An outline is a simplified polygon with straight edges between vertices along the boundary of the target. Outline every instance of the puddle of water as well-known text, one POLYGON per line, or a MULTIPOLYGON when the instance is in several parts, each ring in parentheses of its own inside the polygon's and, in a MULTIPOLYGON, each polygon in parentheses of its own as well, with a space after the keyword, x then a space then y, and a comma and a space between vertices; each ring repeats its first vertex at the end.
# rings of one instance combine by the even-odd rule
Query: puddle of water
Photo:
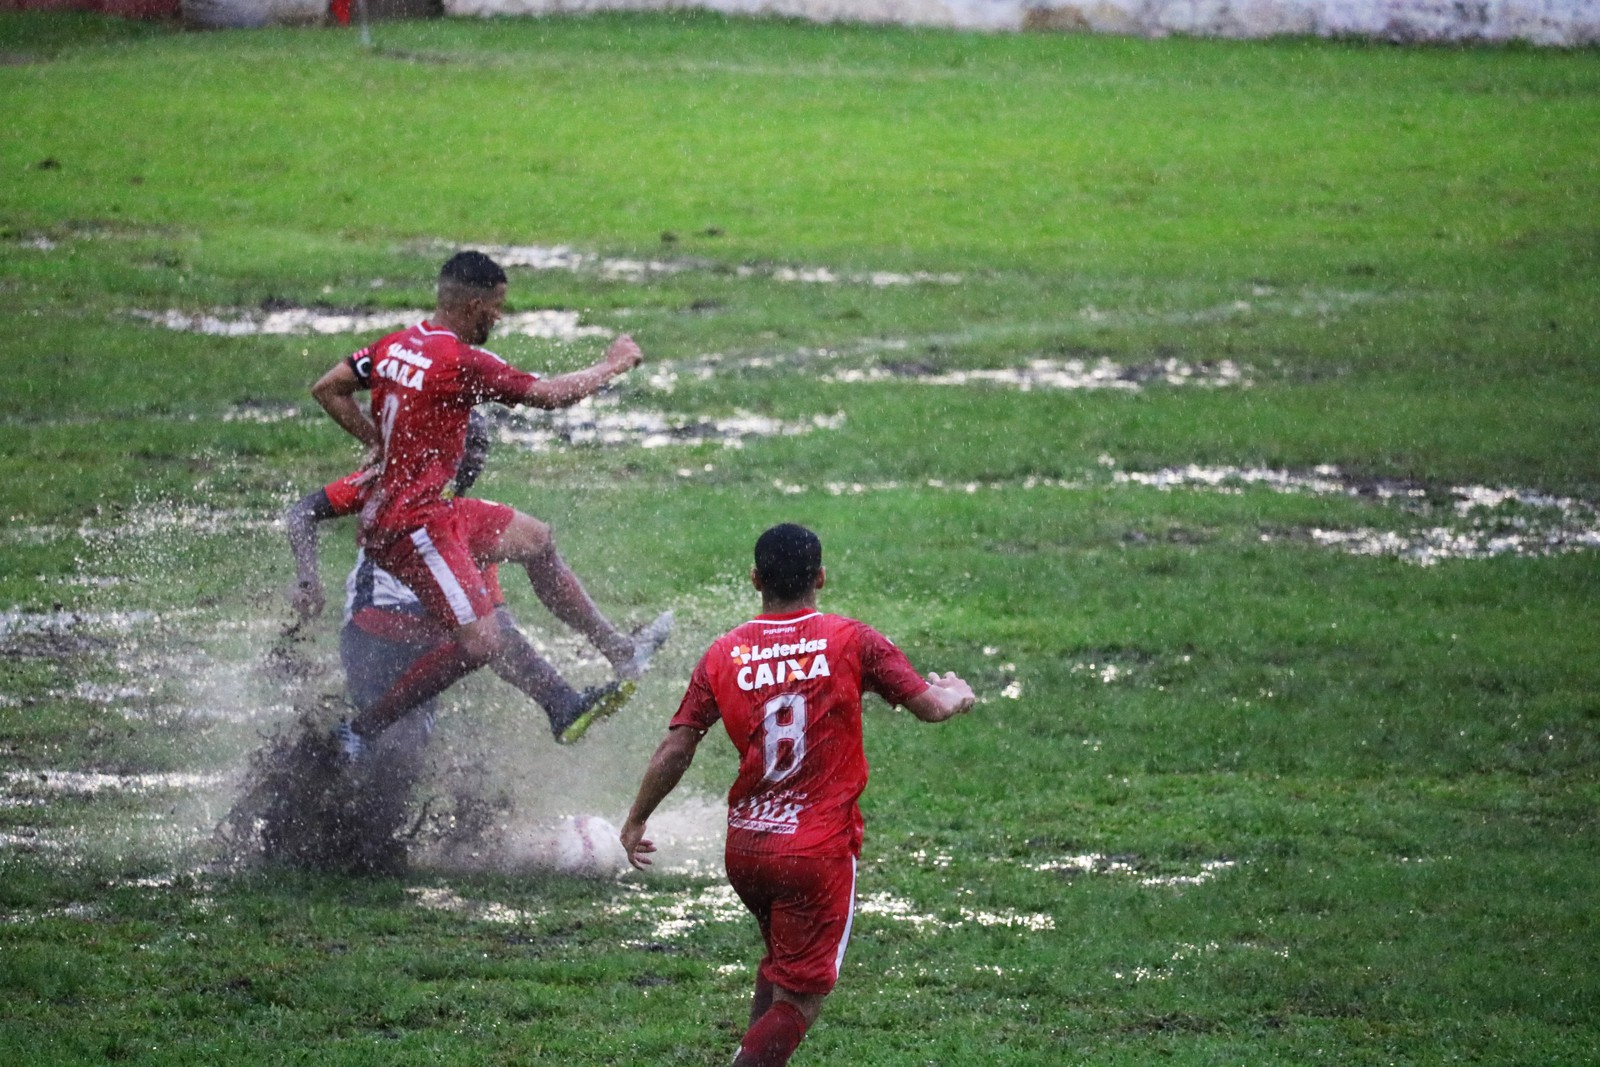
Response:
POLYGON ((649 449, 717 442, 728 448, 740 448, 747 437, 795 436, 842 427, 845 415, 817 415, 804 422, 790 422, 745 412, 726 416, 697 416, 621 407, 613 397, 590 397, 569 408, 551 412, 531 412, 520 409, 495 409, 494 422, 498 441, 536 452, 556 450, 574 445, 633 446, 649 449))
POLYGON ((1600 528, 1531 530, 1527 533, 1505 534, 1476 530, 1463 531, 1437 527, 1405 534, 1366 528, 1345 530, 1309 529, 1309 535, 1316 544, 1355 555, 1392 557, 1421 566, 1430 566, 1449 560, 1482 560, 1501 556, 1530 557, 1552 556, 1574 552, 1600 550, 1600 528))
MULTIPOLYGON (((1523 488, 1464 485, 1448 488, 1450 514, 1466 528, 1436 527, 1419 531, 1400 532, 1363 528, 1340 530, 1313 528, 1303 532, 1314 544, 1357 555, 1390 557, 1425 567, 1449 560, 1482 560, 1501 556, 1536 557, 1600 549, 1600 508, 1590 502, 1523 488)), ((1113 472, 1113 481, 1170 491, 1181 488, 1236 494, 1257 486, 1280 492, 1371 499, 1421 515, 1437 511, 1427 489, 1405 482, 1379 482, 1349 478, 1333 465, 1318 466, 1308 473, 1279 470, 1188 465, 1149 472, 1113 472)), ((1263 533, 1262 541, 1293 539, 1280 534, 1263 533)))
MULTIPOLYGON (((650 937, 655 942, 681 939, 711 923, 739 923, 747 921, 747 914, 735 891, 724 882, 712 885, 668 893, 654 892, 629 884, 626 895, 616 897, 606 906, 607 915, 626 918, 643 918, 654 922, 650 937)), ((955 929, 968 924, 1042 931, 1055 929, 1053 916, 1004 910, 957 909, 958 918, 944 919, 921 910, 911 902, 886 891, 858 896, 855 913, 913 926, 918 931, 955 929)))
POLYGON ((648 939, 659 942, 685 938, 704 925, 743 922, 747 914, 741 901, 730 885, 721 882, 707 886, 669 893, 637 892, 627 897, 614 897, 606 906, 606 913, 615 917, 645 919, 654 922, 648 939))
MULTIPOLYGON (((1248 488, 1263 487, 1285 493, 1309 493, 1315 495, 1371 496, 1381 500, 1425 500, 1425 489, 1405 483, 1359 482, 1345 477, 1336 466, 1318 465, 1309 472, 1296 472, 1276 469, 1221 466, 1210 467, 1192 464, 1152 471, 1113 471, 1112 478, 1115 484, 1135 485, 1162 490, 1196 488, 1238 494, 1248 488)), ((1103 465, 1114 466, 1115 462, 1102 460, 1103 465)))
POLYGON ((267 425, 294 420, 303 416, 297 405, 287 405, 268 407, 252 404, 236 404, 223 413, 223 422, 238 422, 267 425))
POLYGON ((1249 372, 1232 361, 1194 365, 1173 358, 1146 365, 1126 366, 1104 358, 1096 361, 1034 359, 1022 367, 937 372, 915 367, 876 366, 858 369, 844 369, 821 376, 824 381, 848 384, 882 382, 899 382, 951 386, 996 385, 1012 387, 1024 392, 1036 390, 1109 390, 1138 391, 1150 384, 1208 387, 1247 387, 1254 384, 1249 372))
MULTIPOLYGON (((44 525, 15 529, 0 529, 0 536, 11 542, 32 545, 52 544, 71 538, 82 540, 113 558, 121 558, 118 544, 149 541, 153 544, 167 544, 173 532, 202 536, 229 536, 253 532, 281 530, 281 519, 277 514, 236 508, 214 508, 169 502, 153 503, 141 502, 125 510, 116 509, 102 515, 86 519, 74 526, 44 525)), ((126 580, 118 575, 105 576, 81 575, 62 579, 69 584, 110 587, 126 580)))
POLYGON ((191 773, 181 772, 125 775, 59 770, 11 771, 0 776, 0 781, 7 790, 17 794, 38 793, 89 796, 110 792, 143 795, 214 788, 224 782, 225 776, 215 773, 191 773))
MULTIPOLYGON (((0 924, 13 925, 23 925, 55 919, 73 919, 87 922, 98 919, 101 913, 99 909, 92 905, 74 902, 60 907, 30 911, 7 913, 0 913, 0 924)), ((4 835, 0 835, 0 847, 5 847, 4 835)))
POLYGON ((1094 853, 1063 857, 1059 859, 1024 865, 1027 869, 1043 873, 1086 874, 1101 874, 1135 879, 1140 886, 1156 887, 1197 886, 1213 880, 1219 874, 1238 865, 1232 860, 1203 861, 1194 872, 1172 875, 1142 875, 1134 858, 1094 853))
POLYGON ((71 694, 74 698, 85 702, 109 706, 125 701, 145 699, 153 695, 154 689, 140 686, 108 684, 85 681, 80 681, 74 687, 71 694))
POLYGON ((475 246, 504 266, 535 270, 592 273, 608 280, 637 281, 648 277, 693 272, 723 273, 742 278, 767 278, 782 282, 818 284, 847 284, 885 287, 921 284, 955 285, 964 281, 960 274, 940 272, 849 271, 820 266, 743 264, 731 267, 717 261, 691 258, 645 259, 610 257, 580 251, 568 246, 508 245, 475 246))
MULTIPOLYGON (((226 308, 205 312, 132 310, 132 316, 171 330, 215 336, 310 335, 373 334, 404 328, 425 319, 430 312, 420 309, 362 311, 294 307, 269 310, 226 308)), ((499 332, 568 343, 587 337, 610 337, 614 332, 606 327, 581 324, 579 312, 554 308, 504 314, 497 326, 499 332)))
POLYGON ((47 612, 27 612, 13 609, 0 612, 0 641, 26 636, 57 637, 81 633, 106 634, 126 634, 159 621, 163 617, 155 612, 140 610, 100 612, 61 611, 47 612))
MULTIPOLYGON (((1388 556, 1425 566, 1448 560, 1480 560, 1499 556, 1536 557, 1600 549, 1600 506, 1586 501, 1523 488, 1454 485, 1448 489, 1448 516, 1465 525, 1402 533, 1368 528, 1349 530, 1310 529, 1294 534, 1263 532, 1261 541, 1304 539, 1327 548, 1361 555, 1388 556)), ((1351 478, 1329 464, 1303 472, 1261 468, 1188 465, 1148 471, 1111 470, 1112 485, 1170 491, 1186 490, 1236 495, 1259 489, 1283 493, 1349 497, 1397 507, 1414 514, 1437 514, 1439 493, 1412 483, 1351 478)), ((1104 484, 1091 479, 1054 479, 1030 477, 1022 480, 949 482, 941 480, 800 484, 774 478, 773 489, 786 496, 822 492, 835 497, 928 490, 969 494, 1046 490, 1087 492, 1104 484)), ((1115 682, 1123 669, 1118 667, 1102 681, 1115 682)), ((1101 456, 1099 465, 1115 469, 1115 460, 1101 456)))
POLYGON ((475 901, 464 898, 448 887, 409 887, 407 892, 415 901, 419 907, 429 910, 443 911, 467 916, 480 921, 507 924, 526 924, 534 922, 550 913, 546 908, 535 911, 513 908, 502 903, 491 901, 475 901))
POLYGON ((27 827, 17 827, 14 832, 0 832, 0 850, 10 850, 62 852, 70 847, 73 842, 27 827))

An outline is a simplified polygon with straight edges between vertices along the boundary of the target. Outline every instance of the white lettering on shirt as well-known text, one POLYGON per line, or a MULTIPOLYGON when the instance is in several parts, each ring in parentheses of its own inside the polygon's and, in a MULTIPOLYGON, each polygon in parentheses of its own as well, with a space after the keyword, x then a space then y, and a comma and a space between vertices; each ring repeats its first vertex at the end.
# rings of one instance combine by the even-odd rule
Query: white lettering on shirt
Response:
POLYGON ((801 815, 805 807, 806 795, 785 792, 762 798, 754 797, 743 800, 729 810, 728 825, 734 828, 781 834, 793 834, 797 832, 801 815))
MULTIPOLYGON (((764 661, 753 667, 747 665, 740 668, 736 676, 736 682, 741 690, 748 692, 783 684, 831 676, 831 670, 825 654, 819 653, 814 656, 781 660, 775 665, 764 661)), ((821 644, 826 642, 811 642, 821 644)))

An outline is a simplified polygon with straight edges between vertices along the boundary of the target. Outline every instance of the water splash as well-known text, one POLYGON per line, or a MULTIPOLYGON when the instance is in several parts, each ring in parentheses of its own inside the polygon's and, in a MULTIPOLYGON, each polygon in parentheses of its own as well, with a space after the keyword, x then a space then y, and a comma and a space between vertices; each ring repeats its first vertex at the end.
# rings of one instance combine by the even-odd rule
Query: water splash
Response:
POLYGON ((177 772, 137 774, 120 774, 59 770, 12 771, 0 776, 0 782, 13 795, 33 792, 68 795, 93 796, 108 792, 142 795, 164 792, 179 792, 216 787, 224 782, 225 776, 215 773, 177 772))

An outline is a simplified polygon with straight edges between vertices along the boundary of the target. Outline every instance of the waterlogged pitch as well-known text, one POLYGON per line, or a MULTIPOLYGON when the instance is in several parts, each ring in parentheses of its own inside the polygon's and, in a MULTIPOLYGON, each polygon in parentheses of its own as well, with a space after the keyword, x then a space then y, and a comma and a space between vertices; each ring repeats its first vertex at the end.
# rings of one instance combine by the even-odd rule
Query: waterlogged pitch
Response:
MULTIPOLYGON (((1600 459, 1595 130, 1600 80, 1593 52, 975 35, 663 16, 377 25, 373 50, 334 30, 193 34, 88 17, 9 15, 0 24, 0 168, 0 734, 0 1044, 6 1062, 719 1064, 741 1034, 759 942, 720 870, 729 745, 708 740, 685 788, 652 824, 658 867, 630 873, 594 832, 617 823, 704 644, 754 611, 749 545, 773 521, 811 524, 828 550, 824 605, 883 629, 925 670, 957 670, 979 691, 975 712, 935 729, 870 703, 868 821, 853 939, 839 986, 795 1064, 1600 1063, 1594 888, 1600 803, 1600 459), (324 731, 342 713, 336 606, 355 551, 348 523, 322 537, 326 617, 291 626, 282 508, 360 461, 306 392, 322 371, 376 334, 425 315, 439 262, 460 246, 489 250, 511 273, 509 310, 489 346, 519 366, 555 373, 590 363, 617 332, 637 337, 648 361, 602 396, 557 414, 490 409, 494 451, 478 491, 544 518, 603 609, 631 625, 671 608, 678 626, 625 710, 567 748, 514 690, 485 674, 447 693, 429 739, 365 790, 335 767, 324 731)), ((580 685, 604 680, 607 665, 512 578, 509 602, 534 644, 580 685)))

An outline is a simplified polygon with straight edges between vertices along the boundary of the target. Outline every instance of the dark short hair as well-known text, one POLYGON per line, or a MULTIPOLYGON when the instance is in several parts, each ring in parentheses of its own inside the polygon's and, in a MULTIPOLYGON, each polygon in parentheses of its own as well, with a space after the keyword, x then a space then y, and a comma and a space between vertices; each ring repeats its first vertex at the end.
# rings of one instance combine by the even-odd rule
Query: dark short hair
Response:
POLYGON ((507 282, 507 276, 502 267, 485 253, 469 250, 456 253, 441 266, 439 277, 440 283, 449 282, 475 289, 487 291, 507 282))
POLYGON ((819 538, 810 530, 797 524, 785 523, 769 528, 757 539, 754 550, 755 568, 765 593, 778 600, 797 600, 813 589, 822 567, 822 548, 819 538))

